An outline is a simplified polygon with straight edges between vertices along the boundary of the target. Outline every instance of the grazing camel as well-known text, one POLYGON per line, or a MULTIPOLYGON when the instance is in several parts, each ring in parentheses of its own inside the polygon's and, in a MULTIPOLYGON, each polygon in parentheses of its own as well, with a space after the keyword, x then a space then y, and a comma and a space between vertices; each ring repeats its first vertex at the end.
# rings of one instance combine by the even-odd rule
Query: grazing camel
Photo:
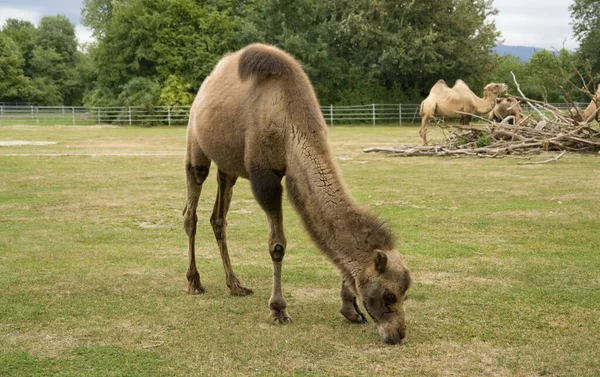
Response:
POLYGON ((595 119, 600 123, 600 84, 597 89, 588 106, 583 111, 577 107, 573 107, 568 111, 573 119, 578 122, 588 122, 595 119))
POLYGON ((188 292, 192 294, 205 292, 195 262, 196 212, 200 193, 212 161, 218 166, 218 193, 210 221, 218 244, 226 275, 226 282, 233 295, 248 295, 253 291, 242 286, 231 267, 226 239, 227 215, 235 182, 240 176, 249 180, 254 197, 266 214, 270 230, 268 248, 273 265, 273 286, 269 301, 270 319, 274 324, 291 322, 281 285, 282 263, 286 250, 282 213, 282 179, 285 175, 288 197, 314 242, 338 269, 341 275, 341 313, 353 323, 364 323, 366 318, 357 305, 357 298, 377 326, 382 342, 400 344, 405 336, 404 301, 411 279, 402 257, 396 250, 392 233, 383 223, 360 208, 350 194, 343 180, 327 139, 327 127, 310 81, 299 64, 288 54, 272 46, 253 44, 222 59, 203 83, 192 105, 188 127, 185 166, 187 182, 187 200, 184 212, 184 227, 188 237, 189 263, 187 274, 188 292))
POLYGON ((518 100, 511 97, 506 98, 497 98, 495 106, 489 114, 489 120, 497 123, 503 122, 515 125, 519 123, 523 116, 523 113, 518 100))
POLYGON ((445 117, 454 118, 460 118, 459 123, 462 125, 469 125, 472 116, 470 114, 478 113, 482 114, 491 112, 498 95, 507 90, 508 86, 504 84, 491 83, 485 86, 484 91, 484 98, 480 98, 474 94, 462 80, 457 80, 455 84, 452 88, 448 87, 444 80, 439 80, 431 89, 427 98, 421 103, 420 110, 420 114, 422 117, 421 127, 419 132, 424 144, 427 144, 427 129, 430 118, 437 114, 445 117))

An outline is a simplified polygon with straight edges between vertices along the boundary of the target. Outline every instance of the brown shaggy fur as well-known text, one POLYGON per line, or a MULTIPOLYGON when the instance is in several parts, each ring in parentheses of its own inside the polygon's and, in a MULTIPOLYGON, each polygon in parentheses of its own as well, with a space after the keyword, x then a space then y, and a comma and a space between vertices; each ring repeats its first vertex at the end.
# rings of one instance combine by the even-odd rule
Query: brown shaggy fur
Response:
POLYGON ((497 98, 496 103, 489 115, 489 120, 496 122, 502 122, 506 119, 507 124, 519 124, 519 123, 523 116, 522 110, 519 103, 516 99, 510 97, 508 98, 497 98))
POLYGON ((273 289, 269 303, 272 321, 279 324, 291 321, 281 287, 281 268, 286 249, 281 208, 282 187, 280 182, 285 175, 289 198, 317 246, 336 265, 342 276, 342 314, 352 322, 361 323, 367 320, 357 305, 357 298, 376 322, 383 342, 399 344, 405 336, 403 300, 410 284, 410 276, 400 255, 396 250, 391 232, 382 222, 358 207, 344 183, 327 139, 327 127, 312 87, 300 65, 288 54, 272 46, 253 44, 222 59, 203 83, 192 106, 188 128, 186 157, 187 201, 184 211, 184 226, 189 239, 189 266, 187 275, 190 293, 200 293, 204 291, 196 265, 194 245, 197 219, 196 210, 201 189, 212 161, 218 166, 218 193, 211 221, 225 269, 227 284, 234 295, 247 295, 253 291, 242 286, 231 269, 226 240, 226 217, 232 194, 232 189, 238 177, 249 179, 254 196, 266 214, 270 229, 268 248, 273 264, 273 289))

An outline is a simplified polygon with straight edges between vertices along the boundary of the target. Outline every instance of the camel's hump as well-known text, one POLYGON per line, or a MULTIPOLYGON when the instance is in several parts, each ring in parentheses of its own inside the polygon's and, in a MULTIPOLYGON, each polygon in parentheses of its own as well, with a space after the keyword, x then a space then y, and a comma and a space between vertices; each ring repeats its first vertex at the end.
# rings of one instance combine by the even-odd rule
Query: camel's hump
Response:
POLYGON ((294 65, 298 65, 292 57, 283 51, 271 45, 261 44, 256 43, 249 46, 240 51, 241 55, 239 60, 238 71, 240 77, 243 81, 252 76, 260 78, 281 77, 292 74, 294 65))

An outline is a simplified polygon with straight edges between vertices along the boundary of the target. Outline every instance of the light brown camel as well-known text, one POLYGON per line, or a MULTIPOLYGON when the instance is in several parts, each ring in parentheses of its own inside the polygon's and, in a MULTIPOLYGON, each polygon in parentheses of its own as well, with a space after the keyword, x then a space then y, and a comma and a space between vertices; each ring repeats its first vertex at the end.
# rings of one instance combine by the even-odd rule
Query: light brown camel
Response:
POLYGON ((188 293, 204 292, 196 265, 194 244, 197 220, 196 212, 200 193, 212 160, 218 167, 218 193, 210 221, 219 247, 226 275, 226 282, 233 295, 247 295, 253 292, 242 285, 232 271, 226 242, 227 214, 232 195, 232 189, 238 177, 249 179, 253 194, 266 214, 270 229, 268 248, 273 264, 273 286, 269 302, 270 320, 274 323, 291 322, 281 284, 282 263, 286 250, 282 213, 282 179, 285 175, 288 196, 311 237, 318 247, 333 263, 341 273, 341 312, 350 322, 361 323, 367 320, 357 304, 358 299, 376 324, 381 338, 386 343, 399 344, 405 336, 405 318, 403 305, 411 280, 402 258, 396 250, 391 232, 383 223, 360 208, 351 196, 336 165, 327 137, 327 127, 311 84, 301 67, 290 55, 272 46, 253 44, 222 59, 203 83, 192 106, 188 128, 185 164, 187 181, 187 202, 184 211, 184 225, 189 241, 188 293))
POLYGON ((583 110, 576 107, 572 107, 569 111, 570 114, 573 119, 578 122, 587 122, 591 121, 595 118, 600 124, 600 84, 595 93, 587 107, 583 110))
POLYGON ((506 98, 497 98, 495 106, 489 114, 489 120, 495 122, 505 122, 509 124, 518 124, 523 117, 523 113, 518 100, 511 97, 506 98))
POLYGON ((427 129, 430 118, 436 114, 450 118, 460 118, 459 123, 462 125, 469 125, 472 116, 469 114, 488 114, 492 109, 498 95, 507 90, 508 86, 504 84, 491 83, 485 86, 484 91, 484 98, 480 98, 474 94, 462 80, 457 80, 452 88, 448 87, 444 80, 440 80, 431 88, 430 93, 426 99, 422 101, 420 108, 420 114, 422 117, 421 127, 419 132, 424 144, 427 144, 427 129))

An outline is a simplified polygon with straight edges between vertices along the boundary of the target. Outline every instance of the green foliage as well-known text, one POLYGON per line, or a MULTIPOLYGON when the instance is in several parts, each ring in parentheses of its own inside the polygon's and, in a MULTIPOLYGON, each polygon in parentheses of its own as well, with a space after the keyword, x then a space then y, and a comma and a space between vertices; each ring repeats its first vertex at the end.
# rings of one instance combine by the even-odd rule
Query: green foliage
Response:
POLYGON ((11 19, 7 20, 0 33, 16 41, 17 48, 20 55, 20 61, 19 66, 27 80, 16 83, 10 84, 11 75, 4 77, 0 75, 0 85, 8 85, 12 87, 11 91, 3 91, 2 98, 12 98, 19 101, 30 101, 40 105, 76 105, 81 104, 84 93, 92 87, 89 60, 84 54, 78 51, 74 25, 63 15, 42 17, 38 28, 28 22, 11 19), (29 85, 28 89, 23 87, 29 85))
POLYGON ((476 142, 476 146, 479 148, 482 148, 487 146, 491 144, 491 140, 492 142, 490 135, 487 133, 482 133, 476 142))
POLYGON ((37 30, 31 22, 14 19, 8 19, 3 26, 1 33, 9 37, 17 44, 24 59, 24 71, 25 75, 31 77, 31 71, 30 66, 34 48, 36 47, 37 41, 37 30))
POLYGON ((257 20, 258 30, 264 30, 264 40, 284 48, 301 61, 307 73, 313 82, 318 96, 322 103, 369 103, 383 100, 389 102, 405 100, 419 101, 433 83, 442 78, 452 81, 461 78, 482 87, 495 61, 490 53, 498 35, 493 24, 486 22, 486 17, 495 13, 488 1, 449 0, 437 2, 400 2, 392 0, 371 1, 345 0, 323 2, 307 0, 298 1, 266 0, 262 9, 263 17, 257 20))
POLYGON ((26 90, 25 80, 11 92, 15 98, 43 104, 109 104, 140 102, 143 106, 189 104, 201 83, 222 56, 247 44, 258 41, 273 44, 287 51, 299 60, 312 82, 320 102, 324 104, 359 104, 383 102, 420 102, 437 80, 444 79, 451 85, 456 79, 463 79, 479 96, 484 85, 492 81, 509 83, 513 95, 517 91, 509 72, 514 72, 524 92, 530 98, 555 102, 581 100, 583 96, 575 87, 594 84, 591 79, 581 80, 575 69, 582 69, 591 77, 593 72, 600 72, 600 18, 598 1, 576 0, 570 8, 575 33, 582 45, 576 54, 563 49, 556 53, 539 50, 528 63, 522 63, 515 57, 498 57, 491 50, 500 36, 489 17, 497 13, 490 0, 442 0, 438 1, 356 0, 211 0, 200 2, 193 0, 84 0, 83 21, 97 39, 82 52, 78 51, 73 26, 65 16, 44 17, 37 28, 27 21, 8 20, 0 32, 14 41, 21 55, 18 67, 36 88, 26 90), (150 90, 145 95, 135 94, 139 86, 150 90))
POLYGON ((82 23, 91 29, 95 37, 102 39, 105 35, 108 26, 112 17, 113 5, 113 0, 84 0, 81 12, 82 14, 82 23))
POLYGON ((60 15, 43 17, 37 30, 37 38, 36 45, 47 50, 54 50, 62 57, 66 64, 73 66, 76 59, 77 43, 74 26, 66 16, 60 15))
POLYGON ((575 84, 581 82, 577 72, 577 55, 565 49, 555 52, 541 49, 535 52, 528 62, 521 62, 519 58, 511 55, 497 57, 497 68, 493 77, 493 81, 509 83, 509 92, 514 95, 520 95, 517 91, 511 72, 514 74, 524 94, 529 98, 542 101, 553 102, 558 102, 582 100, 582 95, 575 84))
POLYGON ((501 82, 505 83, 509 85, 509 90, 512 94, 516 94, 516 86, 513 79, 511 72, 514 74, 519 82, 525 77, 525 69, 524 65, 518 57, 511 55, 507 55, 505 56, 497 56, 496 71, 491 81, 496 82, 501 82))
POLYGON ((29 95, 31 88, 29 80, 24 74, 23 70, 24 60, 16 43, 8 36, 0 32, 0 101, 13 100, 18 100, 29 95))
POLYGON ((233 15, 229 8, 221 9, 210 4, 199 5, 192 0, 167 1, 133 0, 122 3, 115 3, 108 9, 102 1, 88 1, 84 13, 88 15, 88 25, 95 28, 97 22, 105 22, 97 32, 99 39, 91 54, 98 68, 99 86, 108 88, 114 93, 119 93, 121 87, 137 77, 164 83, 170 75, 176 75, 196 89, 210 72, 218 60, 228 51, 242 46, 238 39, 241 21, 233 15))
POLYGON ((170 75, 165 82, 161 90, 158 103, 164 106, 183 106, 190 105, 193 100, 193 95, 190 93, 191 85, 185 82, 179 77, 175 75, 170 75))
POLYGON ((141 106, 148 110, 156 103, 158 98, 160 95, 160 87, 158 83, 150 79, 141 77, 136 77, 123 86, 122 90, 118 97, 119 104, 122 106, 141 106))
POLYGON ((89 91, 84 95, 83 102, 84 105, 89 108, 94 107, 112 107, 118 105, 118 100, 109 89, 105 88, 96 88, 89 91))
POLYGON ((581 59, 589 62, 591 71, 596 73, 595 79, 597 80, 600 75, 600 2, 593 0, 575 0, 569 7, 573 24, 573 33, 579 42, 580 46, 578 52, 581 59))

